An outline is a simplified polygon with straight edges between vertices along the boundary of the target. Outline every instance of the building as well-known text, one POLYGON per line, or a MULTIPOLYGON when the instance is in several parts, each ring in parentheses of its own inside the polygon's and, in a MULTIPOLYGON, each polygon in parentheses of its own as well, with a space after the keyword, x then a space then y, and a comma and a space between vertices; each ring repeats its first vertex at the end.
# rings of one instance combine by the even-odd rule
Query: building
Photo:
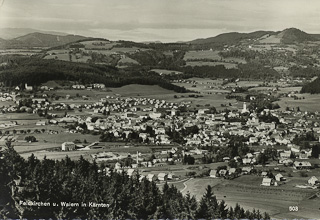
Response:
POLYGON ((62 151, 66 151, 75 150, 75 144, 72 142, 65 142, 63 143, 62 144, 62 151))
POLYGON ((310 169, 312 166, 310 162, 306 161, 296 161, 293 163, 293 167, 296 169, 310 169))
POLYGON ((156 181, 157 180, 157 176, 154 174, 148 174, 146 178, 147 178, 148 181, 153 182, 151 181, 156 181))
POLYGON ((32 86, 28 86, 26 82, 25 85, 25 90, 30 91, 34 90, 33 89, 33 87, 32 86))
POLYGON ((167 181, 167 174, 163 173, 159 173, 158 176, 158 180, 163 181, 167 181))
POLYGON ((217 170, 211 170, 209 176, 212 178, 217 178, 217 170))
POLYGON ((132 177, 136 172, 136 170, 134 169, 128 169, 127 171, 127 175, 130 177, 132 177))
POLYGON ((241 112, 242 113, 246 113, 250 111, 247 110, 247 106, 245 101, 243 104, 243 108, 241 112))
POLYGON ((274 185, 274 180, 270 178, 263 178, 262 183, 261 185, 264 186, 269 186, 274 185))
POLYGON ((319 181, 317 177, 313 176, 308 180, 308 184, 312 185, 313 186, 319 183, 319 181))
POLYGON ((278 182, 282 181, 285 181, 286 180, 283 176, 282 174, 278 173, 275 177, 276 181, 280 181, 278 182))

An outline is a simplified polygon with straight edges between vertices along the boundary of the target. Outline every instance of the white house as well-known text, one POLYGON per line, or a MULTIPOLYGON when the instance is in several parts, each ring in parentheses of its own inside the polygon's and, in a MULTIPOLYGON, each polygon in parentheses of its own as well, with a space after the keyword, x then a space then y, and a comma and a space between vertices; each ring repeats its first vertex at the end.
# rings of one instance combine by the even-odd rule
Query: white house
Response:
POLYGON ((167 181, 167 174, 163 173, 159 173, 158 175, 158 179, 161 181, 167 181))
POLYGON ((75 144, 72 142, 65 142, 63 143, 62 144, 62 151, 66 151, 75 150, 75 144))
POLYGON ((284 181, 287 179, 284 178, 282 174, 278 173, 275 177, 276 181, 284 181))
POLYGON ((136 173, 135 170, 136 169, 128 169, 127 171, 127 175, 130 177, 134 175, 136 173))
POLYGON ((318 182, 319 184, 319 181, 317 177, 313 176, 308 180, 308 184, 312 185, 313 186, 317 184, 318 182))
POLYGON ((157 180, 157 176, 154 174, 148 174, 146 178, 147 178, 148 181, 149 179, 150 183, 152 181, 156 181, 157 180))
POLYGON ((261 185, 264 186, 269 186, 274 185, 274 180, 270 178, 263 178, 262 183, 261 185))
POLYGON ((211 170, 209 175, 210 175, 211 178, 217 178, 217 170, 211 170))

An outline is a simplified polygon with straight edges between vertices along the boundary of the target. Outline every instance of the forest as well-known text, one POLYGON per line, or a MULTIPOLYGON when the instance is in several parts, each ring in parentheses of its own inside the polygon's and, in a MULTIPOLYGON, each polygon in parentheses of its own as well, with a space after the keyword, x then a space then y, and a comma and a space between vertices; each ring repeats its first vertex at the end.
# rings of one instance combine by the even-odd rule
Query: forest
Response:
POLYGON ((195 197, 188 194, 184 196, 175 186, 165 183, 162 189, 158 188, 155 182, 150 182, 146 180, 139 181, 139 173, 129 179, 125 172, 120 173, 114 172, 106 173, 106 167, 95 162, 91 163, 82 157, 78 161, 74 161, 67 157, 60 161, 47 159, 39 160, 32 155, 25 161, 15 150, 9 141, 2 152, 0 163, 0 190, 5 191, 9 206, 0 211, 0 218, 47 218, 70 219, 78 218, 101 219, 163 219, 167 218, 172 219, 226 218, 233 219, 245 218, 250 219, 270 219, 269 215, 258 210, 246 211, 237 204, 235 207, 227 207, 224 201, 218 201, 215 196, 212 187, 208 185, 205 193, 198 202, 195 197), (71 202, 81 204, 91 202, 108 204, 108 207, 86 207, 81 205, 73 207, 61 206, 61 202, 71 202), (50 206, 18 206, 16 201, 38 201, 50 203, 50 206), (55 202, 58 206, 52 206, 55 202))
POLYGON ((104 65, 77 63, 55 60, 47 60, 36 57, 25 58, 19 57, 12 57, 6 61, 10 64, 0 69, 0 82, 3 82, 5 86, 22 86, 26 83, 29 85, 36 86, 51 80, 61 80, 76 81, 83 84, 102 83, 109 87, 119 87, 130 84, 157 85, 166 89, 173 90, 177 92, 186 92, 186 89, 172 84, 167 80, 164 79, 157 74, 151 73, 142 69, 133 68, 126 70, 120 70, 115 67, 104 65))
POLYGON ((315 80, 309 83, 305 84, 302 88, 300 92, 303 93, 319 94, 320 92, 320 78, 316 78, 315 80))

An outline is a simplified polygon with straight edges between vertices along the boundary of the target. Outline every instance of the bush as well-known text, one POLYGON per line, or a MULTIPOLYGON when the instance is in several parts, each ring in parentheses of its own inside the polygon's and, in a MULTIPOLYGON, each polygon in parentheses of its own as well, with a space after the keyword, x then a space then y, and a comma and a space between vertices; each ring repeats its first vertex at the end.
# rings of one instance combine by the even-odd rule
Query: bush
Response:
POLYGON ((27 142, 36 142, 37 141, 35 137, 33 136, 26 136, 25 139, 27 142))
POLYGON ((192 171, 191 172, 187 172, 186 175, 188 177, 194 177, 196 174, 196 172, 192 171))

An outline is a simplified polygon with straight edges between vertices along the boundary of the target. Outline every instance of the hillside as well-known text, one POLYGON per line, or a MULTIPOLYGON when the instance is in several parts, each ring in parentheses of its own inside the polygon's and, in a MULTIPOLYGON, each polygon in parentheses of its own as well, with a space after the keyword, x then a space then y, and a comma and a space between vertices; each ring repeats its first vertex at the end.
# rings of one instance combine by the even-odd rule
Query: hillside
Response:
POLYGON ((301 93, 305 93, 318 94, 320 93, 320 78, 316 78, 315 80, 303 86, 301 90, 301 93))
POLYGON ((189 42, 189 43, 194 44, 204 44, 219 43, 232 44, 236 44, 240 42, 241 40, 250 39, 254 39, 259 38, 265 35, 269 34, 273 34, 276 32, 266 31, 255 31, 257 32, 247 33, 242 33, 234 32, 221 34, 214 37, 212 37, 204 39, 197 39, 189 42))
POLYGON ((285 44, 300 43, 307 41, 315 41, 320 39, 319 35, 313 34, 309 34, 298 29, 294 28, 289 28, 280 32, 268 31, 258 31, 250 33, 242 33, 234 32, 221 34, 214 37, 203 39, 196 39, 187 43, 194 44, 237 44, 244 40, 260 40, 261 43, 281 43, 285 44))
POLYGON ((281 39, 281 43, 288 44, 297 43, 301 43, 307 41, 313 41, 317 40, 316 37, 315 37, 300 30, 295 28, 288 28, 279 33, 277 36, 278 37, 281 39))
POLYGON ((0 38, 2 38, 8 40, 12 39, 29 34, 37 32, 39 33, 48 34, 64 36, 69 34, 66 33, 53 31, 45 31, 36 29, 28 28, 0 28, 0 38))
POLYGON ((18 37, 11 40, 7 40, 5 44, 1 47, 8 48, 22 48, 43 47, 53 47, 68 44, 68 43, 86 39, 88 39, 89 38, 77 35, 68 35, 64 36, 60 35, 56 35, 40 33, 33 33, 18 37))

